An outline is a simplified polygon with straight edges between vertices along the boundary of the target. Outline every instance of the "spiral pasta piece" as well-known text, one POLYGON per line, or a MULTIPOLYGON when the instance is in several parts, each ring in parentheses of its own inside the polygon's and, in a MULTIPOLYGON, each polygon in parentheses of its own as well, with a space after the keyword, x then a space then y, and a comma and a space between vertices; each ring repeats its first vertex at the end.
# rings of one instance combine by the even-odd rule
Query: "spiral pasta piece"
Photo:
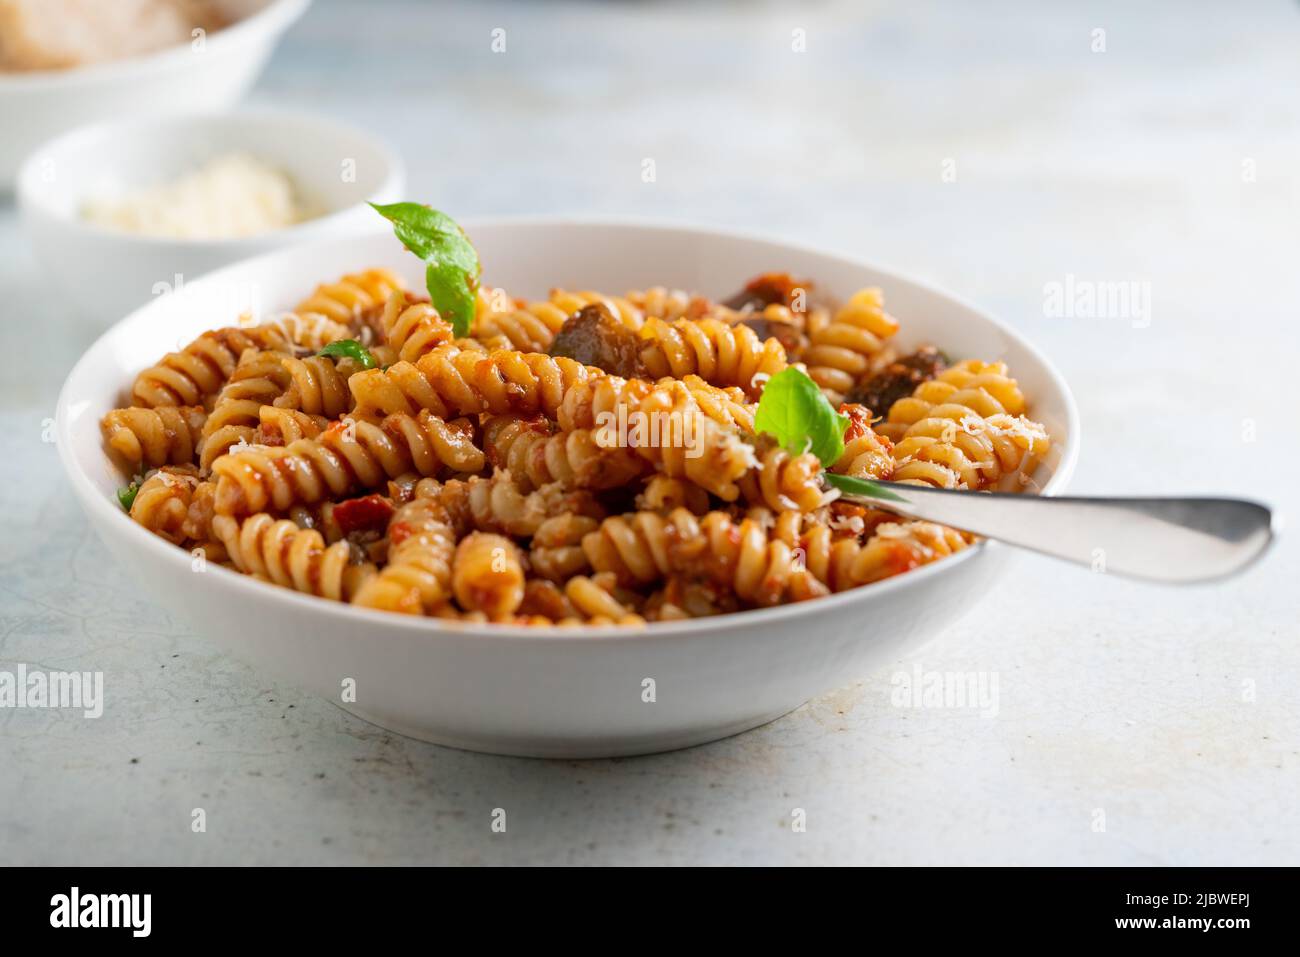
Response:
POLYGON ((297 591, 337 601, 347 601, 364 580, 375 573, 374 566, 352 564, 349 546, 342 541, 327 546, 318 531, 301 528, 292 521, 276 519, 266 513, 258 513, 240 521, 225 515, 216 515, 213 520, 213 531, 225 546, 231 561, 240 571, 297 591))
POLYGON ((432 614, 448 604, 451 594, 452 567, 456 546, 456 534, 447 522, 445 514, 437 502, 428 498, 418 498, 397 509, 390 520, 388 528, 389 551, 387 565, 362 585, 353 599, 353 603, 361 606, 410 614, 432 614))
POLYGON ((207 414, 200 406, 165 406, 154 408, 132 407, 112 410, 102 419, 101 427, 107 446, 130 475, 163 465, 177 465, 190 463, 200 442, 207 414))
POLYGON ((381 318, 381 326, 385 344, 393 349, 401 360, 412 362, 453 338, 453 330, 430 303, 414 299, 404 292, 395 292, 387 300, 381 318))
POLYGON ((318 352, 331 342, 348 338, 352 335, 352 330, 345 324, 316 313, 301 313, 287 312, 273 316, 265 321, 262 325, 278 330, 293 346, 313 352, 318 352))
POLYGON ((877 427, 877 431, 895 441, 903 437, 907 428, 924 418, 933 416, 935 407, 961 406, 970 412, 985 418, 998 414, 1021 415, 1026 411, 1025 399, 1016 381, 1008 375, 1006 364, 1000 362, 988 363, 978 360, 964 360, 939 373, 936 377, 918 385, 911 395, 896 400, 889 410, 886 421, 877 427))
POLYGON ((392 271, 382 268, 372 268, 359 273, 345 275, 335 282, 321 284, 296 307, 298 313, 316 313, 356 330, 374 321, 392 295, 405 289, 405 283, 392 271))
POLYGON ((824 504, 828 497, 821 484, 822 465, 815 455, 808 453, 792 456, 783 449, 773 447, 761 452, 758 464, 741 479, 739 486, 746 501, 775 511, 792 510, 800 512, 810 512, 824 504))
POLYGON ((656 286, 641 290, 629 291, 624 298, 647 319, 653 318, 670 322, 683 318, 693 318, 691 311, 701 301, 684 290, 656 286))
POLYGON ((598 529, 600 523, 596 518, 574 514, 564 514, 548 518, 538 526, 532 537, 529 555, 529 564, 534 573, 552 582, 562 583, 573 576, 587 572, 591 567, 582 546, 584 536, 598 529))
POLYGON ((686 375, 681 380, 681 385, 687 389, 697 406, 711 419, 724 425, 731 425, 746 433, 753 433, 756 404, 749 401, 743 391, 737 387, 720 387, 706 382, 697 375, 686 375))
POLYGON ((648 621, 683 620, 698 617, 706 617, 738 611, 742 607, 736 596, 728 586, 695 575, 674 575, 668 576, 663 587, 653 592, 643 606, 642 613, 648 621))
POLYGON ((850 422, 844 437, 844 451, 831 467, 831 471, 860 478, 887 480, 891 477, 895 466, 892 443, 886 438, 876 433, 872 428, 870 411, 863 406, 855 404, 844 404, 839 411, 849 416, 850 422))
POLYGON ((282 364, 286 353, 260 350, 249 350, 244 353, 217 397, 204 425, 199 451, 201 469, 208 470, 215 459, 224 454, 233 446, 251 442, 259 422, 260 409, 281 397, 292 379, 282 364))
POLYGON ((485 456, 473 443, 473 426, 463 419, 448 423, 424 410, 416 416, 393 414, 378 424, 368 421, 345 420, 332 425, 316 439, 302 439, 282 448, 264 447, 230 453, 214 461, 212 471, 217 478, 217 511, 224 514, 249 514, 266 510, 283 511, 296 504, 313 504, 331 497, 340 498, 360 489, 377 487, 386 480, 413 471, 425 476, 482 470, 485 456))
POLYGON ((578 383, 565 395, 556 419, 564 431, 598 428, 597 442, 604 447, 629 446, 642 458, 670 477, 686 478, 727 501, 734 501, 740 494, 737 482, 755 462, 753 451, 734 430, 722 426, 705 415, 695 399, 695 393, 682 381, 667 379, 653 384, 642 380, 605 376, 578 383))
MULTIPOLYGON (((263 419, 263 410, 271 406, 288 410, 299 410, 307 416, 333 418, 348 412, 352 403, 347 383, 347 368, 354 363, 349 359, 334 360, 319 355, 301 359, 279 352, 249 350, 241 357, 240 362, 217 398, 204 426, 200 454, 200 465, 205 470, 233 446, 253 444, 263 419)), ((308 420, 280 418, 277 422, 297 438, 309 433, 308 420)))
POLYGON ((259 408, 258 425, 249 444, 275 446, 283 446, 304 438, 315 438, 330 425, 330 420, 322 416, 313 416, 296 409, 283 408, 272 405, 264 405, 259 408))
POLYGON ((896 464, 891 480, 907 484, 923 484, 941 488, 987 489, 1002 485, 1009 477, 1024 482, 1049 448, 1051 442, 1042 426, 1023 417, 998 414, 983 419, 960 406, 936 406, 931 416, 909 426, 902 439, 893 447, 896 464))
POLYGON ((281 395, 272 400, 277 407, 302 411, 309 415, 336 418, 350 411, 354 402, 348 383, 350 377, 358 368, 353 360, 316 356, 304 358, 285 356, 279 360, 288 382, 281 395))
POLYGON ((539 623, 549 625, 562 620, 578 621, 581 617, 578 611, 568 599, 562 590, 563 580, 559 584, 546 578, 529 577, 525 583, 523 600, 516 613, 515 623, 539 623))
POLYGON ((738 523, 725 513, 713 512, 700 519, 698 533, 683 513, 674 513, 674 520, 686 544, 681 550, 685 555, 678 560, 689 568, 692 563, 702 563, 714 580, 730 585, 741 599, 760 606, 769 606, 785 601, 801 601, 826 594, 827 588, 806 569, 800 556, 772 533, 762 520, 747 517, 738 523))
POLYGON ((508 311, 481 313, 476 319, 471 331, 473 337, 486 341, 498 341, 507 348, 525 352, 543 353, 548 350, 555 336, 571 314, 551 301, 525 303, 508 311))
POLYGON ((771 534, 762 521, 749 517, 737 522, 726 512, 711 512, 701 518, 682 508, 666 516, 644 512, 604 520, 598 530, 583 537, 583 547, 594 570, 613 573, 619 582, 630 587, 649 584, 663 577, 683 572, 730 586, 741 599, 759 606, 807 599, 826 593, 827 588, 802 566, 793 547, 771 534))
POLYGON ((452 572, 452 587, 460 606, 467 611, 481 611, 491 620, 504 620, 514 613, 523 601, 525 576, 522 556, 517 546, 509 539, 500 535, 483 532, 471 532, 456 546, 452 572))
POLYGON ((621 487, 637 479, 649 469, 649 463, 626 447, 601 445, 601 432, 582 428, 569 432, 555 431, 548 421, 540 417, 493 416, 483 424, 484 450, 491 462, 506 469, 524 491, 553 483, 572 489, 604 490, 621 487))
POLYGON ((881 524, 864 546, 843 538, 832 545, 822 580, 835 592, 872 583, 897 575, 956 553, 966 548, 968 544, 958 531, 921 520, 881 524))
POLYGON ((656 318, 646 320, 639 333, 644 343, 640 356, 648 372, 656 378, 695 375, 710 385, 740 387, 749 397, 758 398, 765 380, 787 366, 786 350, 776 338, 761 339, 749 326, 728 324, 717 319, 679 320, 670 323, 656 318))
POLYGON ((896 464, 892 477, 895 481, 946 488, 988 489, 1001 484, 1011 475, 1023 481, 1051 446, 1044 426, 1024 417, 1025 401, 1016 381, 1007 375, 1005 364, 966 360, 920 384, 910 396, 897 400, 879 431, 894 441, 893 454, 896 464))
POLYGON ((678 508, 685 508, 698 515, 702 515, 709 511, 710 504, 709 494, 705 489, 686 479, 676 478, 661 474, 657 474, 650 477, 636 499, 636 506, 639 511, 649 511, 666 514, 678 508))
POLYGON ((178 352, 168 354, 157 364, 140 373, 133 384, 132 397, 135 405, 148 407, 209 405, 235 369, 241 355, 248 348, 281 351, 291 348, 291 343, 282 330, 273 324, 246 328, 233 326, 203 333, 178 352))
POLYGON ((357 373, 348 380, 359 414, 404 412, 412 415, 423 408, 441 417, 487 413, 544 414, 553 419, 565 395, 575 384, 603 374, 599 369, 586 367, 570 359, 500 349, 486 354, 461 349, 454 344, 447 344, 422 357, 417 363, 399 362, 384 370, 375 369, 357 373))
POLYGON ((177 545, 186 541, 185 523, 193 496, 201 478, 191 465, 161 467, 147 477, 140 486, 131 505, 130 516, 134 521, 155 534, 177 545))
POLYGON ((858 291, 837 311, 829 322, 809 331, 809 344, 800 358, 806 363, 810 377, 817 383, 834 403, 839 403, 862 375, 868 371, 871 360, 884 350, 887 340, 897 332, 898 322, 884 311, 882 294, 878 288, 867 288, 858 291))
POLYGON ((551 483, 524 493, 509 473, 497 468, 490 477, 472 476, 465 480, 451 480, 432 487, 417 484, 416 496, 432 498, 438 502, 454 526, 461 530, 472 529, 497 532, 523 538, 531 537, 551 515, 585 515, 604 518, 605 511, 588 491, 567 489, 559 483, 551 483))
POLYGON ((674 383, 672 388, 658 387, 641 403, 638 411, 643 421, 670 423, 667 433, 658 431, 660 441, 647 445, 635 445, 635 451, 668 477, 687 479, 726 501, 735 501, 740 495, 739 481, 757 464, 753 447, 745 442, 735 431, 718 424, 702 413, 689 392, 681 383, 674 383))
POLYGON ((565 583, 564 592, 565 596, 581 616, 590 624, 645 625, 645 620, 622 602, 596 579, 580 575, 571 578, 565 583))
POLYGON ((747 433, 752 433, 755 408, 739 389, 712 386, 696 376, 690 375, 681 380, 665 378, 653 383, 642 379, 628 379, 599 372, 577 380, 566 391, 555 414, 547 413, 565 431, 595 428, 609 428, 612 423, 623 423, 628 412, 636 408, 655 391, 672 391, 679 396, 685 391, 694 406, 711 420, 725 426, 737 428, 747 433))
POLYGON ((214 534, 212 521, 215 515, 215 503, 216 483, 209 478, 199 480, 191 491, 187 512, 180 529, 185 539, 203 546, 210 561, 225 561, 227 557, 224 545, 214 534))

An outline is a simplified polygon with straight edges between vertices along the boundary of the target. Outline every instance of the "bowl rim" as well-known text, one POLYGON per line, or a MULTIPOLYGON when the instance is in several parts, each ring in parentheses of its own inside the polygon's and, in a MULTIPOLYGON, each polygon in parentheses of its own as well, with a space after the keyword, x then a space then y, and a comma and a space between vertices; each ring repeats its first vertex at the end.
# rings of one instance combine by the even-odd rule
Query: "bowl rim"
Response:
POLYGON ((353 137, 372 146, 384 165, 379 183, 367 195, 372 198, 383 194, 405 180, 405 165, 398 152, 387 139, 367 129, 344 122, 325 114, 274 107, 246 107, 233 109, 188 110, 96 121, 67 130, 41 144, 24 158, 15 177, 15 196, 19 209, 37 211, 57 221, 62 228, 75 230, 145 252, 178 248, 207 249, 216 252, 237 252, 244 245, 251 254, 262 250, 272 237, 280 245, 311 240, 313 232, 331 227, 353 213, 359 204, 340 206, 324 214, 291 225, 243 237, 167 237, 132 233, 99 225, 53 208, 35 184, 39 164, 50 156, 92 148, 99 138, 146 130, 162 132, 177 124, 199 121, 235 124, 246 120, 292 122, 314 127, 328 136, 353 137))
MULTIPOLYGON (((7 73, 0 73, 0 95, 11 92, 52 91, 89 83, 106 82, 127 78, 135 74, 142 78, 176 67, 190 56, 188 44, 178 44, 135 56, 67 68, 7 73)), ((205 54, 224 54, 241 46, 256 42, 263 35, 275 36, 283 32, 305 12, 312 0, 270 0, 260 10, 207 36, 205 40, 205 54)))
MULTIPOLYGON (((360 635, 366 627, 384 627, 420 639, 462 637, 558 642, 675 640, 707 633, 742 630, 754 623, 770 624, 867 604, 891 591, 918 587, 962 563, 1009 546, 985 539, 957 554, 882 581, 807 601, 678 621, 652 623, 646 627, 538 626, 471 622, 404 615, 331 601, 297 592, 215 564, 205 570, 252 600, 281 601, 312 615, 332 614, 354 622, 360 635)), ((625 228, 638 231, 695 233, 703 239, 720 238, 768 243, 835 261, 842 266, 873 271, 893 282, 909 284, 979 315, 1038 361, 1062 402, 1068 440, 1058 465, 1039 494, 1056 495, 1066 488, 1079 456, 1080 428, 1078 407, 1066 380, 1042 352, 1018 332, 973 304, 932 284, 876 263, 805 243, 773 239, 759 232, 674 220, 618 216, 529 216, 467 218, 462 224, 468 234, 482 228, 504 229, 521 226, 625 228)), ((192 554, 147 531, 101 493, 73 456, 69 422, 70 388, 94 356, 120 327, 157 305, 158 300, 144 304, 110 326, 85 350, 61 386, 56 412, 56 443, 63 468, 83 506, 101 517, 96 526, 116 527, 125 542, 154 552, 160 561, 190 564, 192 554)), ((192 282, 219 284, 231 273, 300 252, 303 246, 279 249, 225 266, 192 282)), ((332 247, 355 241, 358 237, 343 237, 307 245, 332 247)))

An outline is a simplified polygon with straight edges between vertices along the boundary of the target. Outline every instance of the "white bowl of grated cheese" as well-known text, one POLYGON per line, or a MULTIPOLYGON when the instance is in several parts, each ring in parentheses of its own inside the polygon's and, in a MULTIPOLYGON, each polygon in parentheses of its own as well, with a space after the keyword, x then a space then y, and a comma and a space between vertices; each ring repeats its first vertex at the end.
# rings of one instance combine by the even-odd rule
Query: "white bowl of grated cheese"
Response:
POLYGON ((21 167, 16 185, 23 224, 35 253, 51 275, 67 275, 68 264, 75 264, 79 281, 65 287, 70 298, 91 316, 113 317, 164 293, 176 291, 203 273, 264 251, 312 240, 385 228, 365 203, 398 201, 404 188, 404 168, 395 153, 369 133, 330 120, 303 114, 259 110, 176 115, 99 124, 74 130, 39 148, 21 167))

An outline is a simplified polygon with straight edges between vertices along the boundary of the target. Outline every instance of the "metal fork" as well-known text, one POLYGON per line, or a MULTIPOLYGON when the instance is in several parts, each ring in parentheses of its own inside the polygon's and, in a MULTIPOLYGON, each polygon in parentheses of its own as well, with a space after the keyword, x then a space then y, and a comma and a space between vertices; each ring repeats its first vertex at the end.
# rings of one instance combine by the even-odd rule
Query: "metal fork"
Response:
POLYGON ((1269 507, 1254 501, 1224 498, 1149 498, 1057 497, 947 490, 888 482, 870 482, 872 494, 845 491, 837 480, 842 477, 827 475, 828 482, 841 488, 843 499, 910 518, 931 521, 1055 557, 1136 578, 1165 583, 1193 583, 1221 579, 1244 570, 1266 551, 1280 524, 1269 507))

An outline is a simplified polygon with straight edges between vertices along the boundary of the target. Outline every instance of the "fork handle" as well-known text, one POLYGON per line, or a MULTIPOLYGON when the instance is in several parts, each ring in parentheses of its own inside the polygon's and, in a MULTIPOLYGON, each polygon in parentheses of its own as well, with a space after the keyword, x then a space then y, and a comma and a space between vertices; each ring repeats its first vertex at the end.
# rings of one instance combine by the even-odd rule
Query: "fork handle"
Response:
POLYGON ((842 498, 907 517, 935 522, 1104 571, 1160 582, 1189 583, 1220 579, 1245 569, 1265 551, 1276 533, 1274 515, 1267 506, 1248 500, 1221 498, 1106 498, 1038 496, 946 490, 888 482, 874 483, 894 496, 891 500, 844 492, 842 498))

